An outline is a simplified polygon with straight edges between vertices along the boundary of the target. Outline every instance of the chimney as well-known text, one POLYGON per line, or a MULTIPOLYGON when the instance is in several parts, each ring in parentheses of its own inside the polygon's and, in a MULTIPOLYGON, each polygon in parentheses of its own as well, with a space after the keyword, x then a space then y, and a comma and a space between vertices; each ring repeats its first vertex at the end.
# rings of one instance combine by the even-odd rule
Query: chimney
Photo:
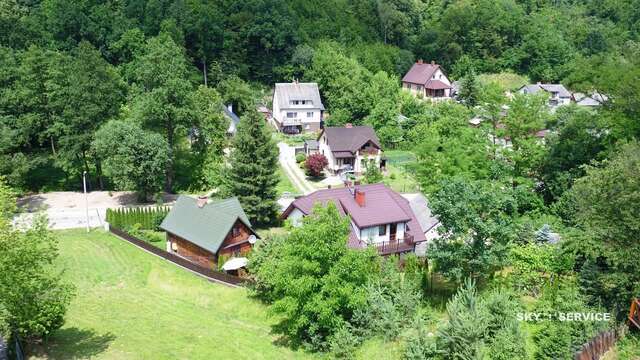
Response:
POLYGON ((208 196, 198 196, 197 201, 197 206, 200 208, 202 208, 207 204, 208 200, 208 196))
POLYGON ((352 123, 346 123, 345 126, 345 128, 352 128, 353 127, 352 123))
POLYGON ((355 191, 355 200, 357 204, 361 207, 364 207, 365 205, 365 192, 357 189, 355 191))
POLYGON ((423 59, 418 59, 417 62, 417 64, 423 64, 423 59))
POLYGON ((431 65, 435 65, 435 61, 433 59, 431 62, 431 65))

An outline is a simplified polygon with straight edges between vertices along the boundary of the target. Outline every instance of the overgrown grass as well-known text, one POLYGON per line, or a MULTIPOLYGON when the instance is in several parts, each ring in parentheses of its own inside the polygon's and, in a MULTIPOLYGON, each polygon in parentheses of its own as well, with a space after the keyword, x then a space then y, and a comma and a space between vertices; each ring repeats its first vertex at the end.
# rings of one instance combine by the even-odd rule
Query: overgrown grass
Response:
POLYGON ((478 76, 478 79, 481 84, 497 83, 504 91, 513 91, 517 90, 524 85, 528 84, 530 81, 528 77, 508 72, 501 72, 503 73, 487 74, 482 74, 478 76))
POLYGON ((102 231, 93 231, 88 234, 81 230, 56 232, 60 238, 60 256, 57 263, 66 268, 64 276, 77 287, 77 295, 70 306, 65 326, 52 335, 34 358, 39 359, 223 359, 281 359, 314 358, 318 356, 276 345, 278 338, 270 332, 275 320, 267 316, 266 307, 249 297, 246 290, 212 283, 102 231))

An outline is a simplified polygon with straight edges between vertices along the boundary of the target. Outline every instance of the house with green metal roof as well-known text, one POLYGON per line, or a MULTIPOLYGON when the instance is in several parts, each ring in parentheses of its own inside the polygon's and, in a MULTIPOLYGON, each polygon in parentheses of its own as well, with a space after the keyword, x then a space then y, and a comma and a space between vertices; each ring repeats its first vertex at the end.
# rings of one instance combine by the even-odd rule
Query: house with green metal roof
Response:
POLYGON ((249 251, 257 238, 257 234, 252 228, 250 222, 237 198, 232 198, 221 200, 211 200, 205 197, 194 198, 189 196, 181 195, 159 227, 166 232, 167 251, 176 254, 204 267, 211 268, 217 265, 219 258, 241 257, 249 251))

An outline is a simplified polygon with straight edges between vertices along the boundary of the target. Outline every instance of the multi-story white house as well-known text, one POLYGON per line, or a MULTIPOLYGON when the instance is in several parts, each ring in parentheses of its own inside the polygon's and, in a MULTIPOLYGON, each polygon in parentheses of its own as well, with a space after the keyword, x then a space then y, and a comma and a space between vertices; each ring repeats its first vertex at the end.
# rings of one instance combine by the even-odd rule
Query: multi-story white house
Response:
POLYGON ((572 102, 572 94, 561 84, 543 84, 539 82, 535 84, 524 85, 517 91, 522 94, 535 94, 541 92, 545 92, 549 95, 548 104, 551 109, 554 110, 559 106, 568 105, 572 102))
POLYGON ((300 83, 296 81, 292 83, 277 83, 274 90, 272 109, 272 120, 273 124, 279 131, 289 134, 294 134, 314 132, 320 130, 322 126, 324 107, 321 100, 317 83, 300 83))
POLYGON ((381 165, 381 159, 382 151, 380 142, 372 127, 368 126, 354 126, 348 124, 344 127, 327 127, 323 129, 318 138, 318 152, 324 155, 328 161, 327 169, 332 173, 336 174, 345 171, 352 171, 356 175, 361 174, 365 171, 367 166, 370 164, 379 168, 381 165))
POLYGON ((400 253, 413 252, 418 244, 425 242, 427 238, 408 200, 383 184, 372 184, 351 187, 319 190, 308 195, 298 198, 292 202, 282 214, 281 218, 290 220, 293 226, 300 226, 302 218, 310 214, 315 204, 325 205, 329 202, 333 202, 343 216, 349 216, 351 224, 351 231, 348 241, 347 246, 358 249, 373 245, 381 255, 400 253))
POLYGON ((435 101, 448 100, 452 99, 452 91, 453 87, 451 82, 441 67, 441 66, 432 61, 431 63, 425 63, 421 60, 418 60, 402 79, 402 85, 403 89, 418 97, 428 99, 435 101))

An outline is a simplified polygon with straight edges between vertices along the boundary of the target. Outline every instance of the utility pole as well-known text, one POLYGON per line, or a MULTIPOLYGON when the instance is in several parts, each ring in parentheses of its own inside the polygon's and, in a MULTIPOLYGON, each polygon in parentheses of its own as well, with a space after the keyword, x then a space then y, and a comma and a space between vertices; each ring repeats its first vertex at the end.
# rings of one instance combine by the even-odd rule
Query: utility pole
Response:
POLYGON ((83 184, 85 199, 86 220, 86 231, 88 232, 90 231, 89 222, 89 216, 88 201, 88 197, 86 183, 86 176, 87 172, 85 171, 83 171, 83 184))

